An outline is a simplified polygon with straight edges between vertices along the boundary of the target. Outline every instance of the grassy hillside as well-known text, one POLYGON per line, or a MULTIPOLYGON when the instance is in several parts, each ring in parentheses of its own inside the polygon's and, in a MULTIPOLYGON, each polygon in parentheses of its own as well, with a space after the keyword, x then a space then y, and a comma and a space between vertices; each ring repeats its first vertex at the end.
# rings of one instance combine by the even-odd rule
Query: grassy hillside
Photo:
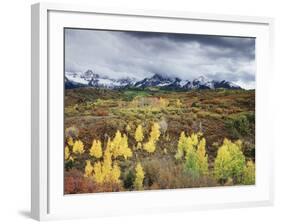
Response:
POLYGON ((141 90, 130 89, 126 90, 111 90, 87 88, 65 89, 65 143, 69 148, 72 159, 65 162, 66 193, 132 190, 137 190, 134 183, 138 174, 136 167, 137 163, 141 164, 144 174, 142 189, 154 189, 207 186, 242 184, 244 183, 235 178, 220 180, 214 177, 214 163, 218 150, 225 138, 233 142, 239 139, 242 143, 241 149, 246 161, 255 161, 255 90, 200 90, 184 92, 166 91, 154 88, 141 90), (117 130, 126 135, 128 142, 128 146, 132 152, 132 156, 128 160, 121 157, 114 159, 120 170, 118 184, 113 185, 108 184, 102 187, 85 174, 86 160, 93 164, 104 160, 92 157, 89 153, 94 140, 100 140, 103 154, 109 139, 113 140, 117 130), (208 163, 208 175, 203 175, 198 178, 191 178, 185 169, 187 160, 174 158, 178 151, 179 137, 183 131, 188 137, 195 133, 200 133, 199 139, 205 138, 206 142, 205 147, 208 163), (160 135, 155 142, 155 151, 150 153, 143 149, 145 144, 151 137, 151 128, 156 122, 159 126, 160 135), (84 151, 78 155, 75 154, 68 143, 69 139, 83 141, 84 151), (136 129, 140 124, 143 131, 142 147, 138 147, 135 135, 136 129))

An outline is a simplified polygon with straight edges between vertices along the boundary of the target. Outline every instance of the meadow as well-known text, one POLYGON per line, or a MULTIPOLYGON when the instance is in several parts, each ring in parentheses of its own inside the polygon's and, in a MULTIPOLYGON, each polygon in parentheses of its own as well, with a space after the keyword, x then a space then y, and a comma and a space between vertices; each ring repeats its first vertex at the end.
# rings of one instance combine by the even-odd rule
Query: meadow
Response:
POLYGON ((255 90, 234 90, 228 89, 181 91, 170 91, 157 88, 135 89, 113 89, 77 88, 75 89, 65 89, 65 108, 64 112, 65 122, 65 161, 64 165, 65 183, 64 194, 125 191, 149 190, 240 185, 250 185, 255 184, 255 90))

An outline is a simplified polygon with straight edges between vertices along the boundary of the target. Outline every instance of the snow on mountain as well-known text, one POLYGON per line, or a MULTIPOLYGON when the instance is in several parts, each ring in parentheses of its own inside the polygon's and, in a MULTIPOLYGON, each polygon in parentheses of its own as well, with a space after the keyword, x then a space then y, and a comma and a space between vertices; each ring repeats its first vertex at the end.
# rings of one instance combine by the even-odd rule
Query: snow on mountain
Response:
POLYGON ((67 72, 66 71, 65 76, 69 81, 80 84, 87 85, 88 85, 89 81, 88 81, 82 77, 82 75, 77 74, 79 73, 73 73, 67 72))
POLYGON ((154 74, 152 77, 148 78, 146 78, 140 81, 135 84, 135 87, 143 87, 141 88, 148 87, 156 87, 154 86, 162 87, 170 85, 173 81, 173 79, 164 76, 159 74, 154 74))
POLYGON ((116 88, 124 88, 126 87, 139 88, 156 87, 168 89, 182 89, 186 90, 199 89, 215 89, 219 88, 234 89, 241 89, 241 87, 231 82, 225 80, 221 81, 217 81, 211 80, 205 77, 206 76, 201 76, 191 81, 187 80, 182 80, 178 78, 172 77, 166 76, 168 75, 154 74, 153 76, 145 78, 141 80, 137 81, 133 79, 129 78, 114 79, 99 75, 88 69, 85 73, 77 72, 76 73, 70 72, 65 72, 65 84, 66 88, 86 87, 101 88, 107 88, 111 89, 116 88))

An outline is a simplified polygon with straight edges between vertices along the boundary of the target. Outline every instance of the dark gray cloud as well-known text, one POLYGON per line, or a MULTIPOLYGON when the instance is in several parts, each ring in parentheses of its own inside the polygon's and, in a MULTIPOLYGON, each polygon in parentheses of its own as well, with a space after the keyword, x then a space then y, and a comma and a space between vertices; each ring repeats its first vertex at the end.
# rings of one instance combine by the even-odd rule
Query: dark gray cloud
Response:
POLYGON ((134 77, 140 79, 146 76, 156 73, 177 76, 183 79, 192 79, 202 75, 212 79, 220 80, 225 79, 236 83, 246 88, 254 88, 255 82, 255 39, 248 37, 233 37, 204 35, 140 32, 105 31, 97 30, 65 29, 65 67, 66 71, 70 71, 83 72, 88 69, 92 69, 94 72, 112 77, 134 77))

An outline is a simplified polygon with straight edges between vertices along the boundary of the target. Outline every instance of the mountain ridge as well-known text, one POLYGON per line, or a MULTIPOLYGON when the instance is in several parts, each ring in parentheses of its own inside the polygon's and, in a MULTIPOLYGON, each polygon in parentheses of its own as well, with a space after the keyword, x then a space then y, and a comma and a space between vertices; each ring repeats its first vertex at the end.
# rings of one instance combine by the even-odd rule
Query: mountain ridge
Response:
POLYGON ((205 89, 216 89, 220 88, 229 89, 242 89, 240 86, 226 80, 216 81, 218 80, 211 80, 202 75, 195 79, 191 80, 184 80, 177 77, 173 77, 156 73, 150 77, 146 77, 138 81, 132 78, 126 78, 114 79, 94 73, 92 70, 88 70, 84 73, 66 72, 65 75, 65 87, 66 89, 86 87, 98 88, 115 89, 130 88, 134 88, 143 89, 149 87, 158 87, 163 89, 172 90, 182 90, 205 89))

